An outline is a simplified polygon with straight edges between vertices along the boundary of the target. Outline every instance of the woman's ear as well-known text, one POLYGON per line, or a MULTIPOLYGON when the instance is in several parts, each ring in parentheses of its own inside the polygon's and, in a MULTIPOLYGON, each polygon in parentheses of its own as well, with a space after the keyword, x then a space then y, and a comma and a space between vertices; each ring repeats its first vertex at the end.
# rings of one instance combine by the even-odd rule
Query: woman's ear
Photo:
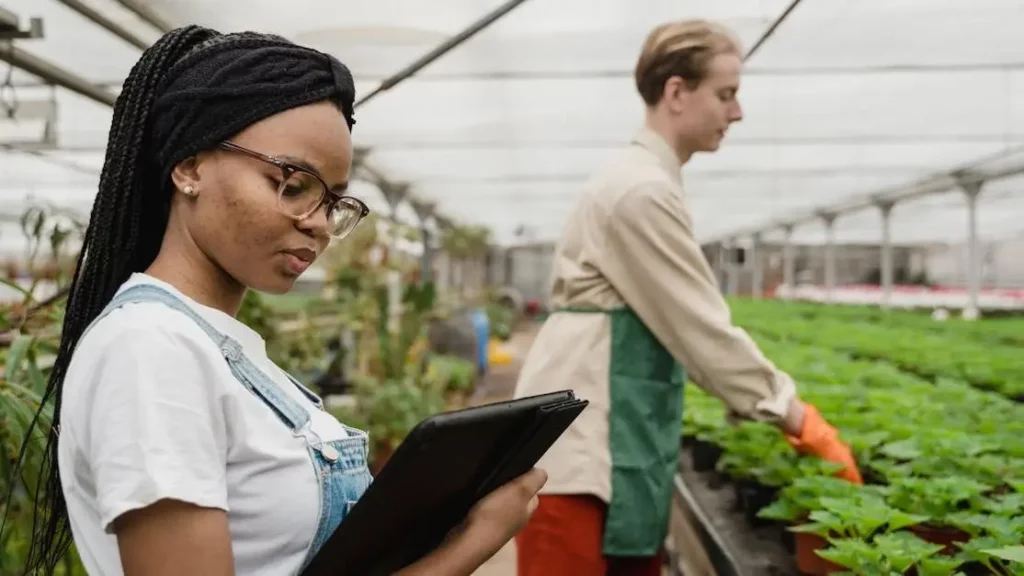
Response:
POLYGON ((176 165, 172 171, 171 178, 176 190, 187 194, 193 196, 197 194, 200 188, 200 178, 197 158, 193 156, 186 159, 176 165))

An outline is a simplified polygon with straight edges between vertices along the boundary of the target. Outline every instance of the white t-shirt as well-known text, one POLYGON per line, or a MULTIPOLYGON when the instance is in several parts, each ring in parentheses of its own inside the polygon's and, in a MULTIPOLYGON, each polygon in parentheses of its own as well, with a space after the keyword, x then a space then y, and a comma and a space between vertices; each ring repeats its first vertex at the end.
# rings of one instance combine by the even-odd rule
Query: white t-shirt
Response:
MULTIPOLYGON (((119 576, 123 575, 112 521, 122 514, 168 498, 228 511, 236 574, 285 576, 298 573, 317 528, 320 504, 319 489, 304 439, 295 436, 272 411, 233 376, 217 345, 191 318, 160 303, 140 303, 121 306, 95 325, 77 347, 67 373, 62 394, 59 466, 73 534, 84 564, 90 576, 119 576)), ((144 282, 158 285, 179 296, 219 331, 239 341, 249 359, 274 379, 280 389, 311 413, 311 431, 325 442, 346 437, 345 428, 331 415, 318 409, 267 357, 264 340, 254 331, 223 312, 196 303, 167 284, 143 274, 134 274, 121 289, 144 282)))

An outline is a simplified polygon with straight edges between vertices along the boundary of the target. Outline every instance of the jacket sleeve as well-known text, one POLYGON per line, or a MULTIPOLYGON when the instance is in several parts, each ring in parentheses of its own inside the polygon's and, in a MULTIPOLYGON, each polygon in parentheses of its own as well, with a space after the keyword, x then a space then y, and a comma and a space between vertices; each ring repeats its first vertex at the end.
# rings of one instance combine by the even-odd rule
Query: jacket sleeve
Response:
POLYGON ((777 422, 783 418, 796 391, 792 378, 774 366, 762 353, 746 332, 732 324, 729 310, 702 250, 694 237, 684 202, 666 183, 652 182, 636 186, 617 200, 608 213, 599 262, 601 271, 619 294, 677 360, 683 364, 694 383, 722 400, 734 415, 749 419, 777 422))

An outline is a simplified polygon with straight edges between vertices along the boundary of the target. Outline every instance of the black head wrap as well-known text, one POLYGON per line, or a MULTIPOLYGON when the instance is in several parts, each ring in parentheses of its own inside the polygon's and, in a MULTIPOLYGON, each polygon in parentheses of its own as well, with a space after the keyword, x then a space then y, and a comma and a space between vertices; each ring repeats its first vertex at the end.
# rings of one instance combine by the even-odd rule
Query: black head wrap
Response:
POLYGON ((162 181, 166 180, 175 165, 203 150, 211 148, 256 122, 289 109, 323 100, 333 101, 343 113, 350 129, 354 124, 354 81, 348 68, 334 57, 310 48, 299 46, 280 36, 250 32, 223 34, 210 30, 210 38, 196 46, 170 68, 157 88, 152 142, 162 181))

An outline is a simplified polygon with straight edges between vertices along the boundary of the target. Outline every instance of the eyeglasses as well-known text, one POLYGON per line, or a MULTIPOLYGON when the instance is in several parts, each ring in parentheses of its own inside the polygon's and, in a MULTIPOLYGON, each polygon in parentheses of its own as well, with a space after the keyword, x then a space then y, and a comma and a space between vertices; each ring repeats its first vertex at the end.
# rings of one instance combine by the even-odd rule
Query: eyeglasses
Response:
POLYGON ((348 235, 370 211, 363 202, 353 197, 339 194, 333 191, 316 171, 279 158, 259 153, 230 142, 223 142, 218 145, 222 150, 239 153, 275 166, 281 170, 281 177, 277 191, 277 208, 283 214, 296 220, 302 220, 309 217, 317 210, 324 206, 328 219, 328 233, 332 238, 341 239, 348 235))

